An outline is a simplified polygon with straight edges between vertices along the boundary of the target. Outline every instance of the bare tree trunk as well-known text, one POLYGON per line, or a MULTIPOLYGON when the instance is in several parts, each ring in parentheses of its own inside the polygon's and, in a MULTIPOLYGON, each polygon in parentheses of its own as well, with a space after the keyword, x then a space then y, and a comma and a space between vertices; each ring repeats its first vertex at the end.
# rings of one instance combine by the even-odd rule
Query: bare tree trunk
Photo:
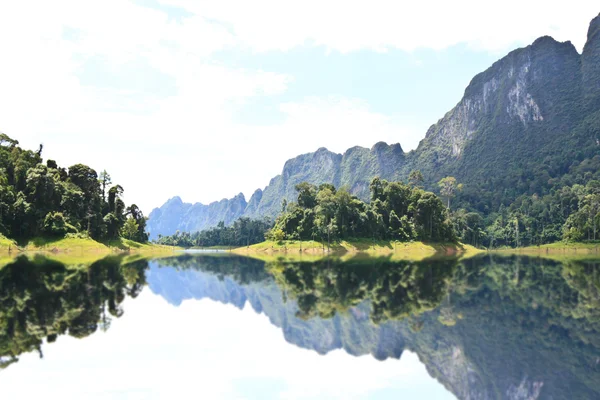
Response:
POLYGON ((519 245, 519 226, 518 217, 515 221, 516 240, 516 246, 518 249, 519 245))
POLYGON ((431 214, 429 219, 430 221, 430 241, 432 238, 432 215, 431 214))

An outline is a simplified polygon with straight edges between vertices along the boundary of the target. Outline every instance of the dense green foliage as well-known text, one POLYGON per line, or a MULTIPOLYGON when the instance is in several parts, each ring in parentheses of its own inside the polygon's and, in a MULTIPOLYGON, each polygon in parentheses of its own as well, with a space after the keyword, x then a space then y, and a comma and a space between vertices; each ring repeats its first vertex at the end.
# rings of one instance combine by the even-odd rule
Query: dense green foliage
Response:
POLYGON ((265 234, 273 225, 272 221, 268 218, 256 220, 252 220, 248 218, 240 218, 234 222, 231 226, 226 226, 222 220, 216 227, 198 232, 191 233, 187 232, 180 233, 178 230, 174 235, 168 236, 164 236, 159 235, 157 242, 163 245, 176 246, 188 248, 193 247, 214 247, 218 246, 235 247, 247 246, 261 242, 265 239, 265 234))
POLYGON ((18 142, 0 133, 0 234, 16 239, 24 240, 37 236, 61 237, 69 233, 80 233, 98 240, 119 238, 126 223, 128 228, 125 233, 128 238, 141 242, 147 241, 146 226, 146 219, 140 209, 134 204, 127 208, 122 200, 123 188, 119 185, 113 186, 109 175, 104 170, 99 177, 95 170, 83 164, 75 164, 67 169, 59 167, 54 160, 49 160, 44 164, 42 158, 42 145, 38 151, 25 150, 19 147, 18 142))
POLYGON ((119 317, 124 313, 119 304, 128 296, 135 297, 139 294, 145 283, 146 260, 123 265, 121 257, 110 257, 99 261, 88 267, 78 267, 71 269, 61 263, 41 258, 29 259, 23 255, 10 264, 0 268, 0 345, 0 369, 17 361, 20 354, 36 350, 42 355, 41 345, 44 339, 48 342, 54 342, 59 335, 68 334, 80 338, 93 334, 98 328, 108 329, 112 317, 119 317))
POLYGON ((370 184, 370 195, 371 201, 367 203, 352 195, 344 188, 338 190, 333 185, 323 184, 318 187, 305 182, 295 186, 298 193, 297 202, 288 204, 284 201, 282 213, 277 219, 274 227, 267 235, 269 239, 277 241, 285 239, 313 240, 317 238, 325 242, 338 239, 357 238, 393 239, 397 240, 454 241, 455 237, 446 209, 440 199, 434 194, 413 186, 374 178, 370 184))
POLYGON ((522 196, 507 207, 501 206, 498 212, 492 212, 486 216, 474 211, 470 212, 462 208, 452 213, 452 219, 461 240, 466 243, 491 247, 506 246, 528 246, 554 242, 559 240, 578 241, 595 241, 600 239, 600 182, 595 180, 589 180, 585 186, 578 184, 562 187, 543 196, 534 195, 522 196))

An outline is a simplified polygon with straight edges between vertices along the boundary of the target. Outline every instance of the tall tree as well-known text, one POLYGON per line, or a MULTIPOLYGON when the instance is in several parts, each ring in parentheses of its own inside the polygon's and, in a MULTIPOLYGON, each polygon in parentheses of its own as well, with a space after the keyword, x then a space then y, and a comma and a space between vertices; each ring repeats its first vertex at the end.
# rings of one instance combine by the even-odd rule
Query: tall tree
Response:
POLYGON ((138 238, 139 230, 139 226, 136 221, 133 217, 129 217, 124 224, 124 225, 122 229, 122 233, 123 237, 124 237, 131 240, 135 240, 138 238))
POLYGON ((462 184, 457 184, 456 178, 449 176, 442 179, 438 182, 438 186, 440 187, 440 191, 443 196, 447 198, 447 208, 450 209, 450 201, 456 194, 456 192, 462 189, 462 184))
POLYGON ((412 170, 409 175, 409 184, 414 187, 421 187, 422 184, 424 180, 424 178, 420 170, 412 170))
POLYGON ((104 170, 100 173, 99 180, 99 181, 101 185, 102 195, 102 199, 107 202, 106 197, 106 188, 110 186, 112 183, 111 177, 106 170, 104 170))

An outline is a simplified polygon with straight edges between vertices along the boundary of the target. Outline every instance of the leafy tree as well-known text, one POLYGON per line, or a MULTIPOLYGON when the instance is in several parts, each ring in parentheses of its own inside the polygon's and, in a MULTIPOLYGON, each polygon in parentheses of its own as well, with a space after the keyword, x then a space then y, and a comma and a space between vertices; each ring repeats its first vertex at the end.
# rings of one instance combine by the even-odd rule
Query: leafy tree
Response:
POLYGON ((100 173, 99 180, 101 186, 102 194, 102 199, 106 201, 106 188, 110 186, 112 184, 112 180, 111 177, 106 170, 104 170, 100 173))
POLYGON ((19 143, 18 141, 13 139, 9 137, 5 134, 1 132, 0 133, 0 146, 10 147, 14 147, 18 145, 19 143))
POLYGON ((420 187, 424 181, 424 178, 420 170, 412 170, 409 175, 409 181, 410 185, 416 187, 420 187))
POLYGON ((453 176, 449 176, 440 180, 438 183, 442 195, 447 198, 447 208, 450 209, 450 201, 456 194, 456 192, 462 189, 462 184, 457 184, 456 180, 453 176))
POLYGON ((126 221, 122 229, 122 236, 128 239, 133 240, 137 239, 138 238, 139 230, 139 226, 135 219, 133 217, 129 217, 126 221))
POLYGON ((298 203, 290 203, 285 211, 276 219, 274 231, 280 229, 286 239, 308 240, 317 237, 328 244, 333 240, 356 237, 366 237, 382 239, 411 240, 415 239, 441 241, 454 241, 455 237, 452 225, 447 217, 447 213, 439 198, 432 193, 400 182, 390 182, 375 177, 370 183, 371 201, 368 205, 351 194, 344 188, 338 190, 331 185, 325 184, 318 187, 304 183, 299 185, 298 203), (313 203, 313 208, 305 206, 313 203))
MULTIPOLYGON (((233 222, 232 226, 227 226, 221 221, 215 228, 193 233, 177 231, 173 236, 160 236, 157 243, 167 245, 186 247, 236 246, 234 247, 246 246, 264 241, 266 237, 275 233, 270 230, 273 225, 270 219, 254 220, 247 218, 241 218, 233 222)), ((284 236, 275 238, 279 241, 285 239, 285 233, 284 236)), ((136 220, 145 222, 145 218, 139 219, 136 220)), ((141 233, 141 226, 137 233, 141 233)))
POLYGON ((297 201, 299 206, 303 208, 314 208, 316 204, 316 187, 313 185, 306 183, 308 182, 299 183, 295 188, 298 193, 298 199, 297 201))
POLYGON ((146 227, 147 219, 137 205, 133 204, 127 209, 126 215, 130 215, 136 223, 138 227, 138 231, 133 240, 144 243, 148 241, 148 235, 146 231, 146 227))
POLYGON ((58 212, 49 212, 44 219, 43 228, 44 233, 50 236, 63 236, 68 233, 75 233, 76 229, 68 223, 62 213, 58 212))
POLYGON ((279 242, 283 241, 285 238, 285 234, 281 229, 275 228, 276 229, 269 230, 266 235, 267 239, 272 241, 279 242))

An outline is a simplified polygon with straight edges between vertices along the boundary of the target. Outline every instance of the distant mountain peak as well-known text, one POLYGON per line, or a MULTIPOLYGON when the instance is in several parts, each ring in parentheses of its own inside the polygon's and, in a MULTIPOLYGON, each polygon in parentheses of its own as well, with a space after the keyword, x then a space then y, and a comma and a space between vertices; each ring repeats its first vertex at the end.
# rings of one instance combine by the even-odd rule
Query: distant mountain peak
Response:
POLYGON ((589 42, 600 39, 600 14, 594 18, 590 23, 588 30, 587 38, 587 42, 589 42))
POLYGON ((183 202, 180 196, 175 196, 171 198, 167 201, 167 204, 179 204, 183 203, 183 202))
POLYGON ((559 42, 553 38, 554 37, 548 35, 544 35, 536 39, 531 45, 531 47, 539 47, 545 45, 554 45, 562 43, 560 42, 559 42))
POLYGON ((587 106, 593 109, 600 106, 600 14, 591 21, 588 31, 587 40, 583 50, 582 57, 583 86, 585 93, 587 106))
POLYGON ((386 149, 390 147, 389 146, 386 142, 382 141, 380 141, 376 143, 372 146, 371 151, 373 151, 378 152, 386 149))

